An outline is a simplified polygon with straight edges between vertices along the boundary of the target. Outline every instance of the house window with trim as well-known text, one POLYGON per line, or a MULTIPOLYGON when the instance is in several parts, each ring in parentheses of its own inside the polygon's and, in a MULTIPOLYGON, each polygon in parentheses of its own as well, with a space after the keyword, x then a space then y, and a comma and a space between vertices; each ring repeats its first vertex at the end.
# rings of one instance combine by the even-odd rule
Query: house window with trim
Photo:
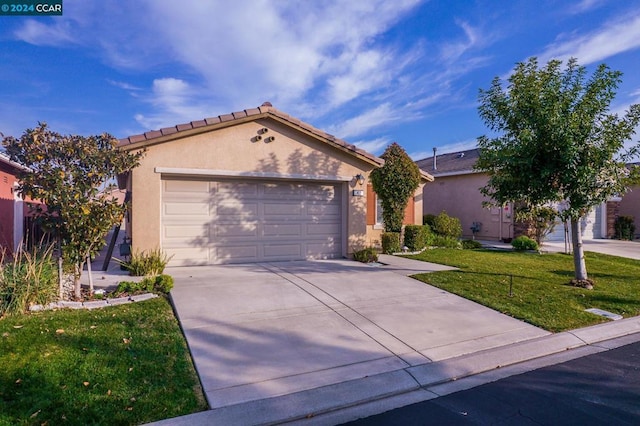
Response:
POLYGON ((382 203, 380 198, 376 196, 376 201, 375 205, 376 213, 375 217, 376 219, 375 227, 379 227, 384 228, 383 211, 382 203))

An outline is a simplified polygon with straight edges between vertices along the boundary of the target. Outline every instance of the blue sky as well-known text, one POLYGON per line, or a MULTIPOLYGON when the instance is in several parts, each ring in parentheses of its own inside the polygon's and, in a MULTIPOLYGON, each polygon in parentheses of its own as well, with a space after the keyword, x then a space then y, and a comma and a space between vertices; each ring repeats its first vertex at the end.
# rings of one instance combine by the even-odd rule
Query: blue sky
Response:
POLYGON ((494 76, 506 76, 516 63, 536 55, 542 63, 554 58, 565 60, 572 56, 591 69, 603 62, 625 74, 612 110, 621 113, 631 104, 640 102, 640 1, 632 0, 535 1, 531 0, 492 1, 350 0, 209 0, 105 0, 101 1, 65 0, 63 17, 0 17, 0 133, 16 136, 43 120, 60 133, 93 134, 107 132, 119 137, 254 107, 268 100, 277 108, 378 155, 393 141, 399 142, 414 159, 432 155, 433 146, 443 153, 472 148, 477 137, 488 132, 477 113, 478 89, 489 87, 494 76))

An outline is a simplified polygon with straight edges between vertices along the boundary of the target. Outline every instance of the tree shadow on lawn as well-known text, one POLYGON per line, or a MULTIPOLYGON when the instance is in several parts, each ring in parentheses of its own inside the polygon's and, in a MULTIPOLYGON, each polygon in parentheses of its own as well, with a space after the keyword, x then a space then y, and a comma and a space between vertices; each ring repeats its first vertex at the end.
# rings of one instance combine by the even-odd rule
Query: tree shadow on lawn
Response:
MULTIPOLYGON (((622 281, 636 280, 640 280, 637 275, 627 275, 611 273, 602 273, 599 272, 595 273, 589 273, 589 278, 594 279, 596 282, 600 279, 606 279, 622 281)), ((559 276, 567 277, 570 280, 574 278, 575 274, 574 270, 551 270, 549 272, 559 276)))

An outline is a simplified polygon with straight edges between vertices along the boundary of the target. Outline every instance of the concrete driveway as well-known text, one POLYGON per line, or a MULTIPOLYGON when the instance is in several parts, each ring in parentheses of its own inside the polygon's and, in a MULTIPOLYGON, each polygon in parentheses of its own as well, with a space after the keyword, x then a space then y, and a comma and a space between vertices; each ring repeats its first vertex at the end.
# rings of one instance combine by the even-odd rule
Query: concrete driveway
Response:
POLYGON ((367 387, 375 387, 374 394, 384 397, 385 386, 417 386, 406 369, 416 366, 547 335, 547 332, 472 302, 407 277, 410 274, 451 268, 411 260, 385 257, 386 266, 373 267, 347 260, 286 262, 279 263, 171 268, 169 272, 176 280, 171 296, 186 337, 209 404, 214 409, 314 389, 346 382, 354 383, 374 376, 384 378, 384 386, 367 381, 367 387))
MULTIPOLYGON (((583 242, 584 250, 599 253, 640 260, 640 240, 629 241, 625 241, 609 239, 595 239, 591 240, 584 240, 583 242)), ((542 248, 543 250, 559 252, 563 252, 565 248, 564 246, 564 242, 545 242, 542 248)))

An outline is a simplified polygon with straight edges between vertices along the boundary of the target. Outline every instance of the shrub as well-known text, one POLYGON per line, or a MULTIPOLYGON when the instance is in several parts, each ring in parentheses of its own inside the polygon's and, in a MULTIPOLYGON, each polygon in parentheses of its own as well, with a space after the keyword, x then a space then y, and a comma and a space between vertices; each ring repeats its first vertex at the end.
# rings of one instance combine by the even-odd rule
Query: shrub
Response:
POLYGON ((536 241, 526 236, 522 235, 513 240, 511 244, 515 250, 538 250, 538 245, 536 241))
POLYGON ((157 248, 149 251, 139 251, 137 250, 132 253, 129 261, 115 260, 128 270, 131 276, 154 276, 162 274, 167 264, 171 259, 161 249, 157 248))
POLYGON ((31 252, 21 251, 15 254, 13 261, 6 264, 0 270, 0 315, 26 313, 31 305, 36 304, 46 305, 58 299, 59 286, 57 268, 52 258, 52 246, 44 250, 31 252))
POLYGON ((166 294, 173 288, 174 283, 173 278, 169 275, 164 274, 153 277, 149 276, 138 282, 128 281, 124 281, 119 283, 117 288, 113 294, 117 296, 125 293, 128 294, 135 294, 152 292, 166 294))
POLYGON ((477 249, 482 248, 482 244, 476 240, 472 240, 466 239, 461 242, 462 244, 462 248, 465 249, 477 249))
POLYGON ((431 227, 432 231, 437 235, 454 238, 455 239, 459 238, 462 234, 462 227, 459 219, 454 217, 449 216, 446 212, 442 211, 439 215, 435 217, 433 225, 431 227))
POLYGON ((373 247, 368 247, 361 250, 355 251, 353 255, 354 260, 364 263, 378 262, 378 255, 377 250, 373 247))
POLYGON ((156 277, 155 280, 154 290, 159 293, 168 294, 174 286, 174 281, 171 275, 162 274, 156 277))
POLYGON ((383 253, 387 254, 391 254, 395 253, 400 252, 401 248, 400 243, 400 233, 390 232, 384 232, 381 237, 382 245, 382 249, 383 253))
POLYGON ((615 232, 614 237, 615 239, 626 240, 634 240, 635 229, 634 216, 620 216, 616 218, 614 225, 615 232))
POLYGON ((405 225, 404 240, 404 245, 411 251, 418 251, 424 249, 430 241, 431 237, 430 227, 427 225, 405 225))
POLYGON ((432 239, 431 245, 435 247, 458 249, 462 248, 461 243, 458 239, 447 236, 435 235, 432 239))
POLYGON ((434 228, 436 215, 430 214, 427 214, 423 215, 423 225, 428 225, 432 229, 434 228))

